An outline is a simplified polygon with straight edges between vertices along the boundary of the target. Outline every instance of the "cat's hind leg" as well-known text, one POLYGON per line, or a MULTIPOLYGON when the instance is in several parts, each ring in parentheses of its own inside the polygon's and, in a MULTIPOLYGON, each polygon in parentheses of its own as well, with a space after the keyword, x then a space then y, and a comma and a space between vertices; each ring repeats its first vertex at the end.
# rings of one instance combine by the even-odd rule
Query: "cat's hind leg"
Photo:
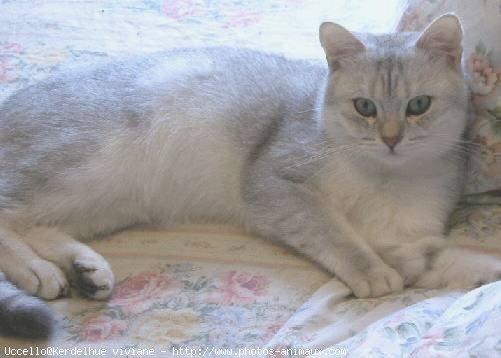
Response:
POLYGON ((431 289, 440 288, 464 289, 478 286, 499 280, 501 280, 501 257, 484 253, 470 249, 458 247, 447 247, 440 251, 433 260, 431 268, 420 276, 415 286, 418 287, 431 289))
POLYGON ((36 226, 26 232, 22 239, 35 251, 42 257, 54 263, 64 270, 68 275, 71 281, 83 295, 90 298, 99 300, 108 298, 112 291, 114 284, 114 276, 108 262, 100 255, 86 245, 77 241, 64 232, 54 227, 36 226))
POLYGON ((69 286, 65 275, 57 265, 41 257, 24 242, 17 233, 3 226, 0 226, 0 270, 4 272, 9 280, 29 293, 45 299, 54 299, 66 295, 69 291, 69 286))

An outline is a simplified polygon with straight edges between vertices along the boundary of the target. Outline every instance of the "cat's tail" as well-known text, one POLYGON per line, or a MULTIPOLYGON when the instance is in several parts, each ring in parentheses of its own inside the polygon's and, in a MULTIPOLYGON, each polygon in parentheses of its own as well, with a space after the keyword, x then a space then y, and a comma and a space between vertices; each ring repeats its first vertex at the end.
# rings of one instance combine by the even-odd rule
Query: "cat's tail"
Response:
POLYGON ((36 338, 40 339, 47 338, 53 333, 55 319, 52 312, 46 304, 40 300, 27 294, 7 281, 2 273, 0 273, 0 334, 28 338, 36 338))

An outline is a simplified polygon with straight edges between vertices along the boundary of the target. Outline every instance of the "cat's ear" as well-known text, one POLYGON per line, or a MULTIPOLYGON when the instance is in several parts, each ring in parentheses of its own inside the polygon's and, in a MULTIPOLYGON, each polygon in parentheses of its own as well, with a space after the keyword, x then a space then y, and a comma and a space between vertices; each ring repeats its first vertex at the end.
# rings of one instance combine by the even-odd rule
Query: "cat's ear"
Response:
POLYGON ((342 59, 353 56, 366 50, 365 45, 349 31, 343 27, 337 24, 329 22, 325 22, 321 24, 319 31, 320 42, 325 52, 329 67, 334 70, 338 68, 342 59))
POLYGON ((460 21, 454 14, 447 14, 438 18, 425 29, 416 43, 417 48, 427 51, 431 54, 446 56, 449 61, 454 67, 458 68, 461 62, 462 48, 462 40, 463 34, 460 21))

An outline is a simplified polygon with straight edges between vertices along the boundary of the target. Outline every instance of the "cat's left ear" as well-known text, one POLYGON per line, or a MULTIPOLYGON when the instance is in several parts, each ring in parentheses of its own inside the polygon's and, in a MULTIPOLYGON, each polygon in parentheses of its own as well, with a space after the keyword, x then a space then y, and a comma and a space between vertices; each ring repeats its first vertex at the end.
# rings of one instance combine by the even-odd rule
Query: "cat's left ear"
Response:
POLYGON ((324 49, 329 66, 333 70, 339 68, 342 60, 348 58, 365 51, 366 49, 363 43, 358 39, 349 31, 340 25, 329 22, 325 22, 320 26, 319 33, 320 43, 324 49))
POLYGON ((457 16, 449 13, 438 18, 425 29, 416 43, 416 48, 427 51, 433 55, 441 55, 446 56, 448 60, 455 68, 459 68, 461 62, 462 48, 462 40, 463 34, 461 24, 457 16))

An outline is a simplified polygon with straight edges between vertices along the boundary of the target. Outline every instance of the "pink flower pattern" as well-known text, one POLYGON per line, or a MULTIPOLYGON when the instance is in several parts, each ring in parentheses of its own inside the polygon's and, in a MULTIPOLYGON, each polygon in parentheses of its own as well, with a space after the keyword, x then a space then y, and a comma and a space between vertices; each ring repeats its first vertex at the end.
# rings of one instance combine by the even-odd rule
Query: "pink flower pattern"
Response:
POLYGON ((176 20, 179 20, 185 18, 199 16, 201 15, 201 9, 199 5, 193 0, 166 0, 163 5, 163 12, 166 16, 176 20))
POLYGON ((264 275, 255 275, 243 272, 230 271, 222 274, 220 278, 222 285, 217 291, 211 293, 208 298, 209 302, 228 305, 235 304, 251 304, 255 302, 258 297, 264 295, 270 282, 264 275))
POLYGON ((490 93, 494 88, 498 80, 498 75, 493 69, 487 56, 483 54, 479 53, 472 53, 469 58, 467 63, 469 71, 472 77, 472 80, 470 86, 473 92, 478 95, 486 95, 490 93))
POLYGON ((0 59, 0 83, 3 82, 5 82, 9 80, 8 69, 9 61, 6 59, 0 59))
POLYGON ((107 316, 99 316, 97 317, 91 317, 86 319, 82 324, 82 329, 80 333, 80 338, 84 341, 95 342, 99 342, 113 339, 121 336, 127 329, 127 322, 122 320, 114 319, 107 316))
POLYGON ((257 23, 262 19, 262 14, 255 12, 244 11, 240 11, 230 16, 226 22, 224 27, 247 27, 253 25, 257 23))
POLYGON ((144 272, 126 280, 118 285, 109 303, 112 306, 120 306, 124 312, 135 314, 143 312, 152 306, 158 299, 173 296, 182 291, 182 284, 176 281, 169 276, 165 274, 154 272, 144 272))

